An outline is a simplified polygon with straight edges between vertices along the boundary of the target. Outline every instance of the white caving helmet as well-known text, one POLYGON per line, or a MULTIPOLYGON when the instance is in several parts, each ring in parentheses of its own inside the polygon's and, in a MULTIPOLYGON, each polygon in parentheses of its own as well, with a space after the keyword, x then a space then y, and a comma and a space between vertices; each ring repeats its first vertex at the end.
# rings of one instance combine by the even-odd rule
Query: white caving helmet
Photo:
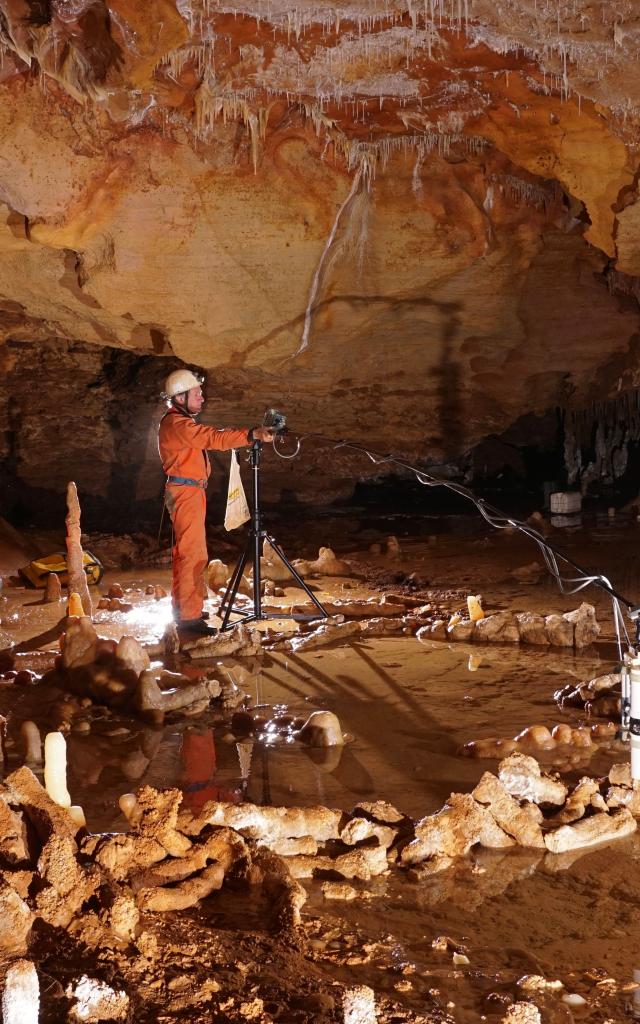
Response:
POLYGON ((167 400, 171 400, 177 395, 186 392, 195 387, 200 387, 203 382, 204 378, 195 375, 192 371, 184 369, 180 369, 173 372, 166 378, 163 395, 167 400))

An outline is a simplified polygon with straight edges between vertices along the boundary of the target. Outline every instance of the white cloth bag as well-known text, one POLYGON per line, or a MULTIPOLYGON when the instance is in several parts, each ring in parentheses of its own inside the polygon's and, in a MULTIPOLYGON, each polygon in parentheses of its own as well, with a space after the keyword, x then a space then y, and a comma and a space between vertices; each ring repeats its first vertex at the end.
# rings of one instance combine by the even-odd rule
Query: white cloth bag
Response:
POLYGON ((242 482, 236 451, 232 449, 227 502, 224 523, 224 527, 228 532, 240 526, 250 519, 250 512, 242 482))

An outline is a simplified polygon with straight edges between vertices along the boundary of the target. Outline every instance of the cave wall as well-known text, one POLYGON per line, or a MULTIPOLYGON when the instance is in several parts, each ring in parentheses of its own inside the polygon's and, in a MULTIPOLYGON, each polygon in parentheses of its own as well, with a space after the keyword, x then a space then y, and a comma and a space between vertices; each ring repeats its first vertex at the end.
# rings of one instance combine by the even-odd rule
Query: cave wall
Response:
MULTIPOLYGON (((152 432, 161 378, 180 360, 208 372, 207 423, 256 424, 267 406, 283 408, 292 427, 361 441, 428 461, 454 459, 528 415, 563 406, 578 408, 638 384, 637 152, 631 141, 637 76, 620 77, 636 41, 636 19, 613 3, 597 22, 588 2, 558 14, 557 25, 526 3, 471 4, 465 25, 434 3, 432 20, 401 4, 325 9, 260 10, 214 3, 80 0, 76 5, 0 0, 0 337, 3 473, 9 493, 61 495, 72 476, 97 508, 115 510, 123 492, 143 510, 159 493, 152 432), (606 52, 607 74, 589 78, 606 52)), ((331 455, 309 443, 302 460, 271 465, 266 495, 317 503, 345 494, 375 467, 344 451, 331 455)))

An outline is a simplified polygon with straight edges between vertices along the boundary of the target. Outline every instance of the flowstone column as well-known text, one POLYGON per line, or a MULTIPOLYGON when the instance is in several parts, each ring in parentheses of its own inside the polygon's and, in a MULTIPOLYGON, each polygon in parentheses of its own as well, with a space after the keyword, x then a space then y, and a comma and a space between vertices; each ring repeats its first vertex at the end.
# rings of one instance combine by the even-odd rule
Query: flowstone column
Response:
POLYGON ((80 509, 76 485, 72 480, 68 485, 67 492, 66 538, 67 554, 68 590, 69 597, 74 593, 79 595, 85 615, 92 617, 93 608, 83 564, 83 552, 81 542, 80 515, 80 509))

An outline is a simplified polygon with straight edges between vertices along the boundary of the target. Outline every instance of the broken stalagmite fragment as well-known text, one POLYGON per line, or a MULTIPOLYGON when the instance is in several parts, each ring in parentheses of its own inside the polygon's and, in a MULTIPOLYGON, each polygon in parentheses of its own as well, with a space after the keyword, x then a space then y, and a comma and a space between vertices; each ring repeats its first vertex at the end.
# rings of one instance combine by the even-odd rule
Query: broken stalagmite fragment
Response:
MULTIPOLYGON (((35 916, 27 904, 15 890, 4 880, 0 879, 0 953, 3 957, 21 955, 26 952, 30 933, 35 916)), ((11 1017, 11 1021, 22 1024, 22 1020, 17 1017, 11 1017)))
MULTIPOLYGON (((296 570, 301 576, 316 575, 345 576, 353 575, 353 568, 349 563, 337 558, 334 551, 328 547, 320 547, 317 559, 312 561, 306 560, 297 560, 293 563, 296 570)), ((266 551, 265 555, 269 555, 271 551, 266 551)), ((290 579, 289 573, 284 579, 290 579)), ((270 563, 269 568, 274 568, 270 563)))
POLYGON ((6 777, 5 784, 12 804, 20 804, 27 817, 34 827, 41 840, 45 841, 53 834, 74 837, 78 829, 67 810, 53 801, 46 790, 40 783, 29 767, 23 766, 6 777))
POLYGON ((79 594, 85 615, 91 617, 93 612, 86 574, 84 570, 80 522, 80 507, 75 483, 70 481, 67 488, 67 505, 66 528, 68 591, 70 595, 74 593, 79 594))
POLYGON ((35 966, 30 960, 16 960, 9 968, 5 978, 2 999, 2 1024, 38 1024, 39 1014, 39 982, 35 966))
POLYGON ((600 632, 600 627, 596 619, 595 609, 592 605, 583 602, 578 609, 564 614, 563 618, 572 625, 574 632, 574 644, 577 649, 581 649, 593 643, 597 638, 600 632))
POLYGON ((512 612, 504 611, 486 617, 477 621, 473 639, 483 642, 517 642, 519 638, 518 625, 512 612))
POLYGON ((83 975, 75 985, 69 984, 66 991, 66 995, 75 1001, 71 1009, 68 1020, 74 1024, 81 1022, 116 1021, 125 1021, 129 1016, 129 998, 125 992, 121 991, 117 992, 103 981, 83 975))
POLYGON ((210 801, 205 804, 201 813, 194 819, 186 811, 179 827, 188 835, 197 835, 206 825, 227 826, 253 839, 266 843, 279 839, 311 836, 320 843, 339 838, 345 815, 340 811, 321 806, 303 808, 265 807, 248 804, 237 805, 223 802, 210 801))
POLYGON ((599 780, 587 777, 583 777, 578 783, 560 810, 552 820, 559 825, 569 824, 582 818, 587 808, 592 806, 601 811, 607 811, 607 807, 600 793, 599 780))
POLYGON ((367 986, 362 985, 346 989, 343 995, 343 1004, 344 1024, 376 1024, 377 1018, 375 1007, 375 998, 373 990, 367 986))
POLYGON ((75 592, 69 594, 67 606, 67 617, 83 617, 85 613, 82 600, 79 594, 75 592))
POLYGON ((142 889, 138 894, 137 901, 141 911, 167 912, 185 909, 192 907, 216 890, 220 889, 224 880, 224 867, 218 863, 214 863, 203 869, 201 873, 190 877, 168 888, 161 886, 142 889))
POLYGON ((494 820, 491 814, 468 794, 452 793, 442 810, 424 818, 415 825, 415 839, 404 848, 400 860, 407 865, 419 863, 429 858, 454 857, 464 856, 476 844, 496 849, 513 846, 514 842, 494 820))
POLYGON ((487 771, 481 778, 479 783, 473 791, 473 795, 476 800, 487 807, 497 824, 521 846, 539 848, 544 847, 544 840, 540 826, 518 803, 507 791, 501 781, 487 771))
POLYGON ((60 580, 56 573, 49 573, 46 579, 45 591, 43 598, 43 603, 56 603, 60 601, 62 597, 62 590, 60 580))
POLYGON ((226 587, 231 571, 229 567, 219 559, 214 559, 209 562, 206 573, 207 583, 210 589, 216 591, 222 587, 226 587))
POLYGON ((551 614, 546 616, 545 621, 545 634, 550 644, 554 646, 560 646, 569 647, 573 646, 574 638, 574 632, 573 625, 562 616, 557 614, 551 614))
POLYGON ((117 645, 115 653, 117 658, 122 662, 125 667, 133 672, 138 676, 150 667, 150 660, 146 651, 133 636, 122 636, 117 645))
POLYGON ((518 800, 526 800, 537 804, 546 803, 556 805, 563 804, 567 796, 567 786, 558 779, 542 772, 539 764, 534 758, 521 753, 514 752, 501 762, 498 769, 499 780, 510 795, 518 800))
POLYGON ((44 748, 45 752, 45 764, 44 771, 45 787, 49 796, 61 807, 71 807, 71 801, 66 782, 66 741, 61 732, 53 732, 46 735, 44 748))
POLYGON ((70 623, 61 643, 63 668, 68 669, 92 663, 95 658, 96 646, 98 639, 96 631, 87 616, 70 623))
POLYGON ((135 700, 138 710, 143 713, 158 712, 167 712, 189 706, 200 700, 208 701, 220 695, 221 685, 218 679, 204 677, 196 681, 176 673, 154 669, 147 669, 140 674, 135 700))
POLYGON ((486 616, 485 615, 479 596, 471 595, 467 597, 467 602, 469 614, 469 619, 474 622, 478 621, 486 616))
POLYGON ((545 629, 545 620, 543 616, 530 612, 516 614, 516 620, 519 632, 521 642, 528 644, 539 645, 549 645, 550 642, 545 629))
POLYGON ((563 826, 545 835, 545 846, 553 853, 562 853, 569 850, 579 849, 592 846, 630 835, 637 829, 637 823, 629 810, 625 807, 610 814, 602 813, 597 813, 590 817, 579 821, 575 824, 563 826))
POLYGON ((312 747, 318 747, 339 746, 344 744, 344 739, 339 721, 336 715, 329 711, 315 711, 309 717, 301 729, 299 735, 301 741, 312 747))
POLYGON ((36 724, 32 721, 27 720, 21 723, 20 732, 24 747, 24 755, 25 763, 39 765, 42 761, 42 743, 40 733, 36 724))
POLYGON ((120 796, 118 803, 121 811, 131 826, 135 826, 140 819, 142 813, 139 807, 136 795, 132 793, 125 793, 120 796))

